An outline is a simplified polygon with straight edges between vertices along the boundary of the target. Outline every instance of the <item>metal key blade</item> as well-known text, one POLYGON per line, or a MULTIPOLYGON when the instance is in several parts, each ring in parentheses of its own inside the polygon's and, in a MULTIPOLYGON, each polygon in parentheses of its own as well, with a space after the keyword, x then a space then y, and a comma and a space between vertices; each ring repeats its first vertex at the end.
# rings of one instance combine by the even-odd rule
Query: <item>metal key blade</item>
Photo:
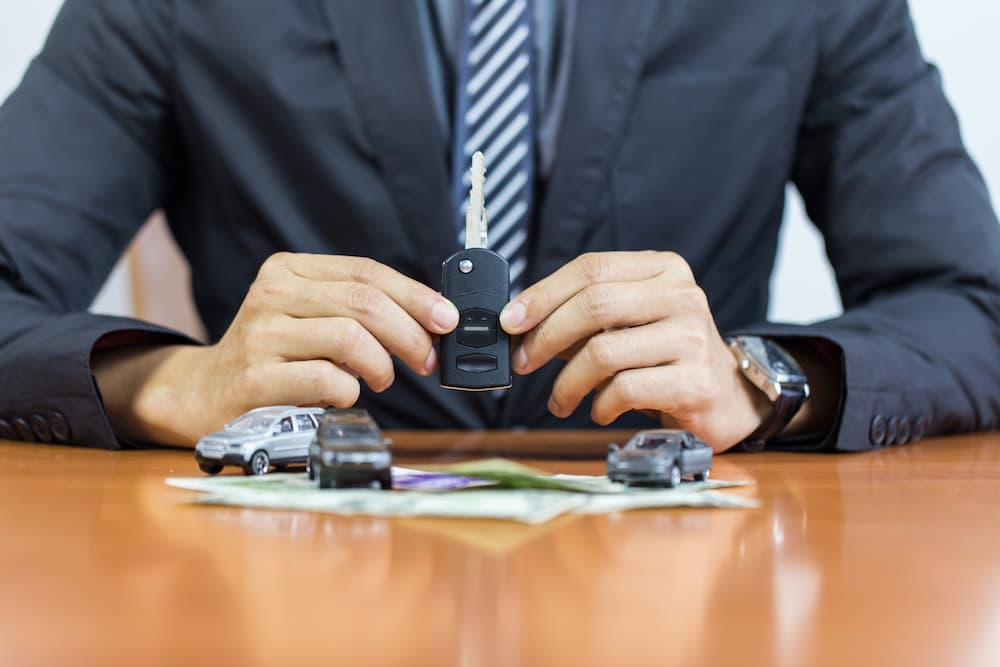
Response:
POLYGON ((473 154, 470 172, 471 187, 469 197, 469 205, 466 212, 466 248, 487 248, 487 213, 485 208, 484 195, 485 171, 486 173, 485 158, 482 152, 478 151, 473 154))

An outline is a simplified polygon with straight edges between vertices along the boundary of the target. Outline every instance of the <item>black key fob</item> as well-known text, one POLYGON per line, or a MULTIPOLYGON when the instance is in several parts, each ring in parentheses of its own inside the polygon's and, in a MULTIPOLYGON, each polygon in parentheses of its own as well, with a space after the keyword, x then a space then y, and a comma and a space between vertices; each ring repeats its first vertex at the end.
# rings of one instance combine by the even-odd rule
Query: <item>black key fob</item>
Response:
POLYGON ((456 305, 460 314, 459 324, 455 331, 442 337, 440 347, 440 383, 443 388, 468 391, 480 391, 509 388, 512 382, 510 362, 510 338, 499 326, 499 313, 509 300, 509 266, 507 260, 491 250, 483 248, 467 248, 452 255, 442 265, 442 294, 456 305))

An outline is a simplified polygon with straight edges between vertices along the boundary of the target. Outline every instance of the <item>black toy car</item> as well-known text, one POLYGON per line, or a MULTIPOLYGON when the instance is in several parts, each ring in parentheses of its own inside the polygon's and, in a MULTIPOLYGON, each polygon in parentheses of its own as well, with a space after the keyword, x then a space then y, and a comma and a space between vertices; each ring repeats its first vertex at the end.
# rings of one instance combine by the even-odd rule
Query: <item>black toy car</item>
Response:
POLYGON ((315 438, 310 445, 307 467, 309 479, 319 478, 319 488, 369 487, 377 483, 381 488, 387 490, 392 488, 390 440, 383 438, 379 427, 366 410, 328 408, 321 417, 315 438))
POLYGON ((607 475, 610 480, 636 486, 665 486, 671 489, 681 483, 682 477, 691 476, 697 481, 704 481, 709 477, 712 461, 712 449, 694 435, 686 431, 671 429, 643 430, 635 435, 622 447, 610 443, 607 459, 607 475))

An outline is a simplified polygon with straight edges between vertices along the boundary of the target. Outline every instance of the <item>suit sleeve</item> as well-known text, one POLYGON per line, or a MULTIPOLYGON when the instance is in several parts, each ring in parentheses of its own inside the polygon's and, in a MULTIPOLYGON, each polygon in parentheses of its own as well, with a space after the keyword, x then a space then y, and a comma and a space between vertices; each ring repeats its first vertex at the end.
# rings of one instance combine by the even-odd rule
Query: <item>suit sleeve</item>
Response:
POLYGON ((903 443, 924 435, 1000 428, 1000 229, 984 182, 963 145, 956 117, 945 97, 939 72, 922 57, 905 0, 849 0, 819 4, 819 60, 799 139, 794 176, 811 218, 825 236, 827 252, 836 274, 845 311, 840 318, 806 327, 760 327, 757 332, 830 343, 839 352, 843 375, 841 411, 838 424, 823 444, 845 451, 903 443))
POLYGON ((114 341, 183 340, 176 334, 137 321, 93 315, 85 312, 116 260, 146 217, 169 197, 168 172, 173 160, 168 92, 170 76, 170 2, 161 1, 69 0, 62 9, 41 54, 32 62, 20 86, 0 108, 0 417, 0 437, 79 443, 108 448, 121 447, 108 421, 90 371, 90 355, 95 344, 114 341))

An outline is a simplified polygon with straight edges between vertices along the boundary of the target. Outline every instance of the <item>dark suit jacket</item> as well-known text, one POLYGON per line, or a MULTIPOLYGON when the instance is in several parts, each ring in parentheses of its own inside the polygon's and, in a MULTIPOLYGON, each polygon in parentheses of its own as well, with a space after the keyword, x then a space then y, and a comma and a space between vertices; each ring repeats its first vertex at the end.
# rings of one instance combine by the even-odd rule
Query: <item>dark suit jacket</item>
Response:
MULTIPOLYGON (((756 331, 828 343, 843 368, 842 409, 836 428, 817 443, 858 450, 886 442, 883 426, 920 425, 929 433, 998 427, 1000 417, 1000 232, 983 181, 964 149, 937 72, 921 57, 904 0, 699 0, 582 0, 556 162, 541 190, 528 277, 537 280, 588 249, 674 249, 690 262, 723 332, 756 331), (832 321, 802 327, 763 324, 786 184, 791 178, 802 192, 836 271, 847 314, 832 321)), ((369 255, 430 285, 439 284, 440 262, 454 250, 446 142, 434 114, 414 5, 396 0, 214 0, 69 0, 47 44, 0 115, 0 420, 31 419, 45 437, 44 421, 61 412, 74 442, 117 447, 89 371, 91 347, 171 334, 145 324, 84 313, 117 257, 151 210, 165 207, 174 234, 191 262, 196 302, 212 337, 222 336, 263 259, 278 250, 369 255)), ((395 387, 380 396, 364 393, 361 401, 388 427, 471 427, 588 425, 588 405, 564 423, 548 415, 545 407, 556 363, 530 378, 520 379, 506 400, 449 392, 400 368, 395 387)))

